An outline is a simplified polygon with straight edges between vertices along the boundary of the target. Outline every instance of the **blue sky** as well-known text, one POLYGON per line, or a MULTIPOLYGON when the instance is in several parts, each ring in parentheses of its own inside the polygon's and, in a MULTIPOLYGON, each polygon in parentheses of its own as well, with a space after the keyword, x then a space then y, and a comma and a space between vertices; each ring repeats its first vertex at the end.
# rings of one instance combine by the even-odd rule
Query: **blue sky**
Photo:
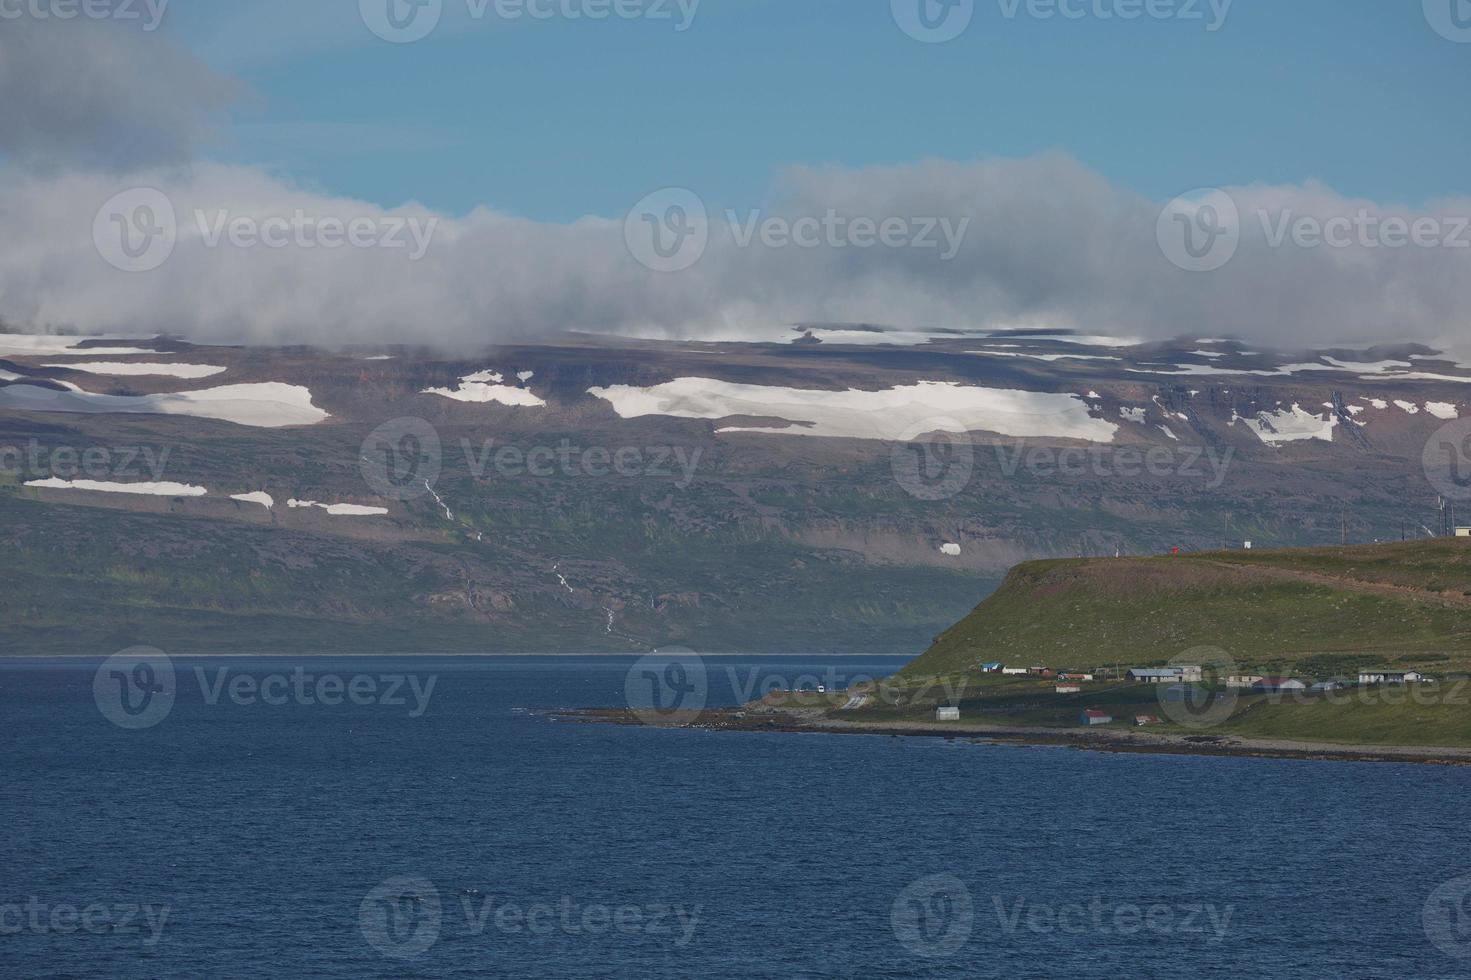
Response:
POLYGON ((464 0, 450 0, 436 33, 414 44, 392 45, 367 32, 355 0, 192 1, 169 8, 164 30, 218 70, 240 79, 249 89, 212 157, 261 164, 316 188, 392 206, 410 199, 457 214, 481 204, 539 220, 565 221, 587 214, 618 215, 651 188, 685 185, 723 206, 756 206, 784 166, 906 163, 936 157, 962 161, 1062 150, 1120 185, 1161 200, 1194 186, 1322 180, 1340 193, 1412 204, 1466 191, 1471 139, 1464 102, 1471 76, 1471 44, 1453 43, 1432 30, 1417 0, 1235 0, 1220 31, 1182 19, 1121 21, 1006 18, 1001 0, 978 0, 970 28, 948 44, 919 44, 897 28, 888 0, 702 0, 690 29, 679 34, 670 21, 468 21, 464 0))

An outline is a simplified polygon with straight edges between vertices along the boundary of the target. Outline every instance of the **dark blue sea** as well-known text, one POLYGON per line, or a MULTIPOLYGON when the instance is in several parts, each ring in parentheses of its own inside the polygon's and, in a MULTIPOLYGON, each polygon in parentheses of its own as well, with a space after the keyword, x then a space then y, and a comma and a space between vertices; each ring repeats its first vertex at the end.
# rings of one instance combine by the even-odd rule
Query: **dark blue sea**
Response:
MULTIPOLYGON (((639 978, 1161 977, 1382 978, 1471 976, 1471 771, 1429 766, 1122 755, 894 737, 716 733, 556 722, 539 709, 622 705, 631 658, 176 660, 171 704, 150 673, 98 673, 99 662, 32 660, 0 663, 0 978, 394 977, 639 978)), ((831 684, 896 670, 899 659, 709 659, 710 704, 733 703, 738 689, 813 677, 831 684)))

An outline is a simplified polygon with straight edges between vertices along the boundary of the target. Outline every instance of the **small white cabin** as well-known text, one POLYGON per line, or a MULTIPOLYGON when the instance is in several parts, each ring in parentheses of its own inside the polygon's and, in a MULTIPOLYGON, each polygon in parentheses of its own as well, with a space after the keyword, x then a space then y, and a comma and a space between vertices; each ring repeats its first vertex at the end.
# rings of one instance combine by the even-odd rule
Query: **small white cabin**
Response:
POLYGON ((936 720, 942 722, 954 722, 960 720, 960 713, 958 707, 942 707, 937 707, 936 714, 936 720))

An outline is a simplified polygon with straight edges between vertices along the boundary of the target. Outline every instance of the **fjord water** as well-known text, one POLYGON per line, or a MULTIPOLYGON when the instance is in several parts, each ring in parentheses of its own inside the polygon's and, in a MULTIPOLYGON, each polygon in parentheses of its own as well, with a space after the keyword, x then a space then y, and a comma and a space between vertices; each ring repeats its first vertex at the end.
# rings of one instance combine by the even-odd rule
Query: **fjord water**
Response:
MULTIPOLYGON (((1112 754, 885 737, 717 733, 553 722, 535 709, 621 705, 630 658, 321 659, 179 660, 177 701, 156 726, 126 731, 106 719, 92 693, 98 661, 0 662, 0 977, 1057 977, 1441 977, 1469 975, 1471 904, 1454 880, 1471 869, 1465 808, 1471 777, 1465 768, 1112 754), (262 703, 217 683, 291 673, 298 665, 311 675, 436 678, 427 709, 387 704, 262 703)), ((735 689, 770 678, 882 676, 900 659, 710 659, 711 703, 733 703, 735 689)))

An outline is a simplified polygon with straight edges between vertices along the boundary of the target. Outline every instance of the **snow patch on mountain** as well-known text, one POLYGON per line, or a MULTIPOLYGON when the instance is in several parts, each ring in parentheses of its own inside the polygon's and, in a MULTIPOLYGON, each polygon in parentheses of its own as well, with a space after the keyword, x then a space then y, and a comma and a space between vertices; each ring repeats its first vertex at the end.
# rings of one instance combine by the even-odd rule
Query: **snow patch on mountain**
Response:
POLYGON ((99 414, 145 414, 180 415, 226 421, 248 426, 270 428, 314 424, 331 417, 312 403, 311 391, 304 387, 275 382, 234 385, 188 391, 131 396, 106 395, 85 391, 66 382, 67 392, 30 384, 13 384, 0 390, 0 408, 24 411, 99 414))
POLYGON ((620 418, 655 416, 716 420, 742 416, 779 418, 791 423, 788 427, 762 426, 741 427, 739 431, 816 437, 900 440, 935 431, 986 431, 1014 437, 1055 437, 1110 443, 1119 426, 1091 416, 1088 405, 1077 395, 967 386, 954 382, 925 381, 878 391, 803 389, 735 383, 700 377, 685 377, 651 387, 617 386, 587 389, 590 394, 609 403, 620 418))

